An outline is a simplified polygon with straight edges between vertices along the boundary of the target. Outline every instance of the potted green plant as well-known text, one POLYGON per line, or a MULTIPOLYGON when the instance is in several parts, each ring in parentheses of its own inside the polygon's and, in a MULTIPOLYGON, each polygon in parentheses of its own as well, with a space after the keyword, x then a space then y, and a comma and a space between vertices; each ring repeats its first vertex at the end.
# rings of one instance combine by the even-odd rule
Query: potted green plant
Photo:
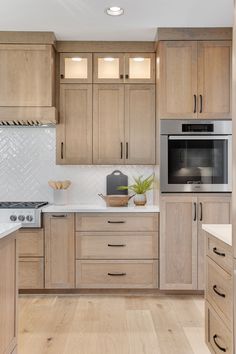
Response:
POLYGON ((146 196, 146 192, 152 189, 153 188, 154 176, 153 174, 144 179, 143 176, 135 177, 133 177, 135 183, 131 184, 133 185, 125 186, 121 186, 116 189, 121 190, 127 190, 127 189, 132 191, 135 193, 134 198, 134 204, 137 206, 143 206, 146 204, 147 200, 146 196))

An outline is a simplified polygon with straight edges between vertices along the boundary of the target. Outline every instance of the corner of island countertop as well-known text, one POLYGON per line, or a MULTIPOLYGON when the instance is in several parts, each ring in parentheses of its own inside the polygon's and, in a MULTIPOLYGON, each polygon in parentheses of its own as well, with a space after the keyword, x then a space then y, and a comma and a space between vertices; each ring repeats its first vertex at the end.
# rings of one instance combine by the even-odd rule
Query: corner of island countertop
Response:
POLYGON ((22 224, 20 223, 0 223, 0 239, 2 239, 9 235, 13 233, 22 227, 22 224))
POLYGON ((158 205, 135 206, 119 207, 108 207, 100 205, 72 204, 60 205, 50 204, 46 206, 42 209, 43 214, 44 213, 54 213, 58 212, 65 213, 70 213, 68 212, 75 213, 110 213, 145 213, 159 213, 160 209, 158 205))
POLYGON ((230 224, 202 224, 202 229, 211 235, 229 245, 232 246, 232 225, 230 224))

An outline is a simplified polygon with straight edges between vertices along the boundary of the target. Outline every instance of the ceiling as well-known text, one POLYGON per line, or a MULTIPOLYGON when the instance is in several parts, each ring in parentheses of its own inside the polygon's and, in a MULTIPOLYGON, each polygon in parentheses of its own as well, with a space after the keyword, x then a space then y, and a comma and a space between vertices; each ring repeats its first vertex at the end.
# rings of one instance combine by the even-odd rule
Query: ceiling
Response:
POLYGON ((58 39, 73 40, 142 40, 149 41, 154 40, 157 27, 225 27, 233 25, 233 0, 148 0, 144 1, 136 0, 1 0, 1 15, 0 30, 35 31, 53 31, 58 39), (106 15, 104 11, 107 6, 122 6, 125 10, 125 14, 120 17, 113 17, 106 15))

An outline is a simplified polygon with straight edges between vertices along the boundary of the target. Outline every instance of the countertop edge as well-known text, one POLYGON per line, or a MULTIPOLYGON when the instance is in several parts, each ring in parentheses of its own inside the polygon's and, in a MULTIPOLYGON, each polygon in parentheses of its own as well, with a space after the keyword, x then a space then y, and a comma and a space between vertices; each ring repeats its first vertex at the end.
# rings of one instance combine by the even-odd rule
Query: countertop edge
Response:
POLYGON ((159 213, 160 211, 159 206, 130 207, 114 207, 92 206, 88 206, 68 204, 69 205, 51 205, 45 206, 42 210, 43 213, 70 212, 73 213, 159 213))
POLYGON ((0 223, 0 236, 0 240, 4 238, 13 233, 22 227, 22 224, 20 223, 15 224, 7 223, 0 223), (2 229, 4 230, 1 231, 1 229, 2 229), (4 229, 5 226, 5 231, 4 229))
POLYGON ((230 246, 232 246, 232 225, 230 224, 203 224, 202 227, 202 229, 214 237, 221 241, 230 246))

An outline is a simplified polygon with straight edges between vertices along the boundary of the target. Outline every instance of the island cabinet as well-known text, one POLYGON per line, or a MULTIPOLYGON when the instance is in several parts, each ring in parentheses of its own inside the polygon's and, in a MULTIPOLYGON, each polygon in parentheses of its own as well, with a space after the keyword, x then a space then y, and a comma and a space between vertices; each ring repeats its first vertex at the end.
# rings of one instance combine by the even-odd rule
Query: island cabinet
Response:
POLYGON ((212 223, 225 224, 230 223, 230 209, 231 199, 229 195, 225 195, 217 194, 213 195, 187 194, 180 194, 176 195, 161 195, 161 203, 160 244, 160 289, 175 290, 205 290, 204 273, 205 266, 204 255, 204 249, 205 231, 202 230, 202 223, 212 223))
POLYGON ((184 119, 182 118, 193 119, 197 118, 204 119, 231 119, 231 49, 232 45, 231 41, 160 41, 158 45, 158 79, 157 83, 158 87, 158 111, 160 119, 184 119))
POLYGON ((18 294, 17 279, 17 248, 16 241, 17 233, 14 233, 7 236, 0 240, 0 354, 9 354, 16 353, 17 337, 17 298, 18 294))
POLYGON ((55 289, 59 288, 63 289, 75 287, 75 250, 74 213, 48 213, 44 215, 45 231, 45 289, 55 289))
POLYGON ((76 288, 158 288, 158 233, 159 221, 158 214, 150 213, 96 213, 84 214, 78 213, 76 216, 76 288))

